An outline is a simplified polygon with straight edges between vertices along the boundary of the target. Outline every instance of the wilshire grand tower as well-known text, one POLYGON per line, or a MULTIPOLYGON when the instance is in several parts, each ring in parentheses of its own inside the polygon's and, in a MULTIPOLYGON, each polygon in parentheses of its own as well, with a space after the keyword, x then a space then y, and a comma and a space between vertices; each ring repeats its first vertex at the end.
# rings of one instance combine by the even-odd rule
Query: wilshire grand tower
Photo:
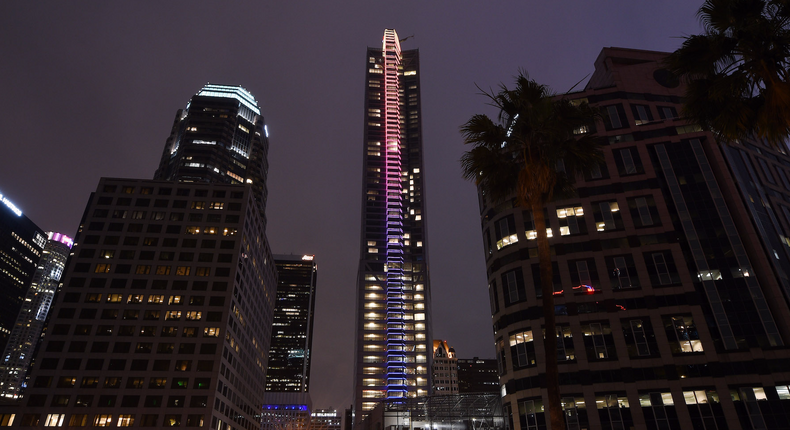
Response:
POLYGON ((384 34, 382 46, 368 49, 366 59, 365 124, 364 129, 361 245, 358 276, 355 381, 355 409, 357 421, 382 400, 428 395, 430 391, 430 353, 432 344, 423 169, 419 79, 419 50, 401 51, 398 34, 389 28, 384 34))

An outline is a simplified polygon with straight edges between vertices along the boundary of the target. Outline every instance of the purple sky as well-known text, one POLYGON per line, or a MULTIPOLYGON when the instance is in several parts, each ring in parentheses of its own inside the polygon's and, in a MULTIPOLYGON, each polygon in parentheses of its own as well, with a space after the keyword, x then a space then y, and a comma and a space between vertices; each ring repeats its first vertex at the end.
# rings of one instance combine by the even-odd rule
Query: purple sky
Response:
POLYGON ((261 1, 73 2, 5 0, 0 3, 0 190, 42 228, 74 235, 88 197, 101 177, 152 178, 176 112, 207 82, 243 85, 256 96, 270 131, 268 233, 274 253, 316 253, 319 277, 311 391, 315 407, 348 407, 352 400, 355 278, 358 258, 365 58, 366 46, 379 46, 384 28, 395 28, 406 40, 403 49, 420 48, 427 210, 435 337, 446 339, 462 358, 494 356, 477 201, 474 187, 461 179, 458 160, 465 149, 457 128, 475 113, 493 113, 476 90, 510 82, 521 67, 535 79, 563 93, 590 73, 599 51, 607 45, 669 52, 680 46, 682 36, 700 32, 695 13, 702 0, 626 1, 393 1, 275 2, 261 1))

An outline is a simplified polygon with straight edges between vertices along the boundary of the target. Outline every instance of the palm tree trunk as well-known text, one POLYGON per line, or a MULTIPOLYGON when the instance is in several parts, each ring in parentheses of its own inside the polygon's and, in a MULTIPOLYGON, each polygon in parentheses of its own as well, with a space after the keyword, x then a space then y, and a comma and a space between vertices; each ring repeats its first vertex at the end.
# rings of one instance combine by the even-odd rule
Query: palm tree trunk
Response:
POLYGON ((546 222, 543 210, 544 202, 536 202, 531 206, 537 237, 539 263, 543 305, 543 312, 545 332, 544 341, 546 387, 547 386, 549 420, 551 430, 564 430, 564 415, 562 409, 560 397, 555 314, 553 279, 553 274, 550 251, 546 228, 546 222))

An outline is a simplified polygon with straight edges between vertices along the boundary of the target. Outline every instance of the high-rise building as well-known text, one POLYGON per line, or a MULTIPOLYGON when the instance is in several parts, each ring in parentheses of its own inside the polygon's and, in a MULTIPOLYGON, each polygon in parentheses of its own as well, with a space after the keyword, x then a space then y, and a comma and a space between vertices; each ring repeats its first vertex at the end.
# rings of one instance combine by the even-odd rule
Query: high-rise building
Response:
POLYGON ((156 180, 102 178, 86 207, 64 277, 62 290, 57 294, 44 339, 34 362, 29 386, 20 407, 0 410, 0 425, 31 427, 67 426, 72 427, 210 427, 218 430, 259 429, 276 289, 276 270, 265 232, 265 136, 260 133, 263 121, 251 95, 239 87, 206 86, 178 116, 164 154, 156 180), (245 165, 245 177, 230 165, 245 165))
POLYGON ((455 395, 459 394, 458 366, 458 361, 455 350, 448 345, 446 341, 435 339, 433 343, 432 377, 433 387, 433 395, 455 395))
POLYGON ((10 334, 15 324, 18 315, 46 243, 46 233, 24 215, 20 209, 6 196, 0 193, 0 350, 4 350, 10 334))
POLYGON ((339 411, 331 408, 319 408, 312 412, 311 417, 311 430, 341 430, 342 417, 339 411))
POLYGON ((460 394, 494 392, 499 392, 499 382, 496 359, 482 359, 475 357, 471 359, 458 359, 458 390, 460 394))
POLYGON ((58 288, 73 241, 70 237, 58 233, 48 232, 48 240, 43 251, 31 283, 5 349, 0 359, 0 396, 7 398, 16 398, 21 395, 26 384, 25 378, 46 321, 53 298, 58 288))
POLYGON ((316 286, 317 268, 313 255, 274 255, 278 275, 277 296, 275 303, 271 342, 267 372, 266 392, 309 392, 309 383, 316 286))
POLYGON ((355 419, 359 420, 382 399, 430 394, 430 359, 432 346, 423 163, 418 50, 401 50, 397 32, 387 29, 380 47, 368 48, 366 58, 366 77, 362 185, 362 214, 360 258, 357 282, 356 358, 355 367, 355 419))
MULTIPOLYGON (((661 65, 665 53, 606 47, 595 62, 595 71, 584 91, 562 96, 591 103, 603 113, 595 129, 578 130, 600 136, 606 161, 585 178, 577 178, 577 197, 546 204, 554 277, 561 395, 568 428, 722 429, 783 428, 790 420, 790 349, 790 297, 787 276, 790 270, 790 187, 787 148, 774 148, 754 139, 735 144, 718 143, 713 135, 679 117, 684 87, 661 65)), ((532 214, 511 201, 494 202, 480 195, 480 209, 502 398, 512 430, 542 428, 546 422, 540 275, 532 214)))
POLYGON ((191 98, 185 109, 178 110, 170 135, 166 143, 159 166, 154 179, 187 182, 239 184, 250 184, 265 226, 265 208, 267 196, 266 180, 268 169, 268 129, 254 96, 242 87, 212 84, 208 84, 191 98))

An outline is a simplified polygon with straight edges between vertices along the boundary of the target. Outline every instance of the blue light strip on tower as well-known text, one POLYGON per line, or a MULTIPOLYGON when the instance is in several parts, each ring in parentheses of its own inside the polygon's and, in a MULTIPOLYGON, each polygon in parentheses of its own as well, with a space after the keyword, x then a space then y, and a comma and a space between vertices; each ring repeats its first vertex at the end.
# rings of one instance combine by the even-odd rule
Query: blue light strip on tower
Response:
POLYGON ((398 37, 394 30, 387 30, 384 35, 383 46, 385 93, 385 128, 387 233, 386 282, 387 308, 387 372, 386 399, 406 398, 408 388, 406 376, 404 291, 403 278, 403 232, 402 171, 400 147, 400 133, 399 90, 400 86, 399 71, 401 55, 398 37))

